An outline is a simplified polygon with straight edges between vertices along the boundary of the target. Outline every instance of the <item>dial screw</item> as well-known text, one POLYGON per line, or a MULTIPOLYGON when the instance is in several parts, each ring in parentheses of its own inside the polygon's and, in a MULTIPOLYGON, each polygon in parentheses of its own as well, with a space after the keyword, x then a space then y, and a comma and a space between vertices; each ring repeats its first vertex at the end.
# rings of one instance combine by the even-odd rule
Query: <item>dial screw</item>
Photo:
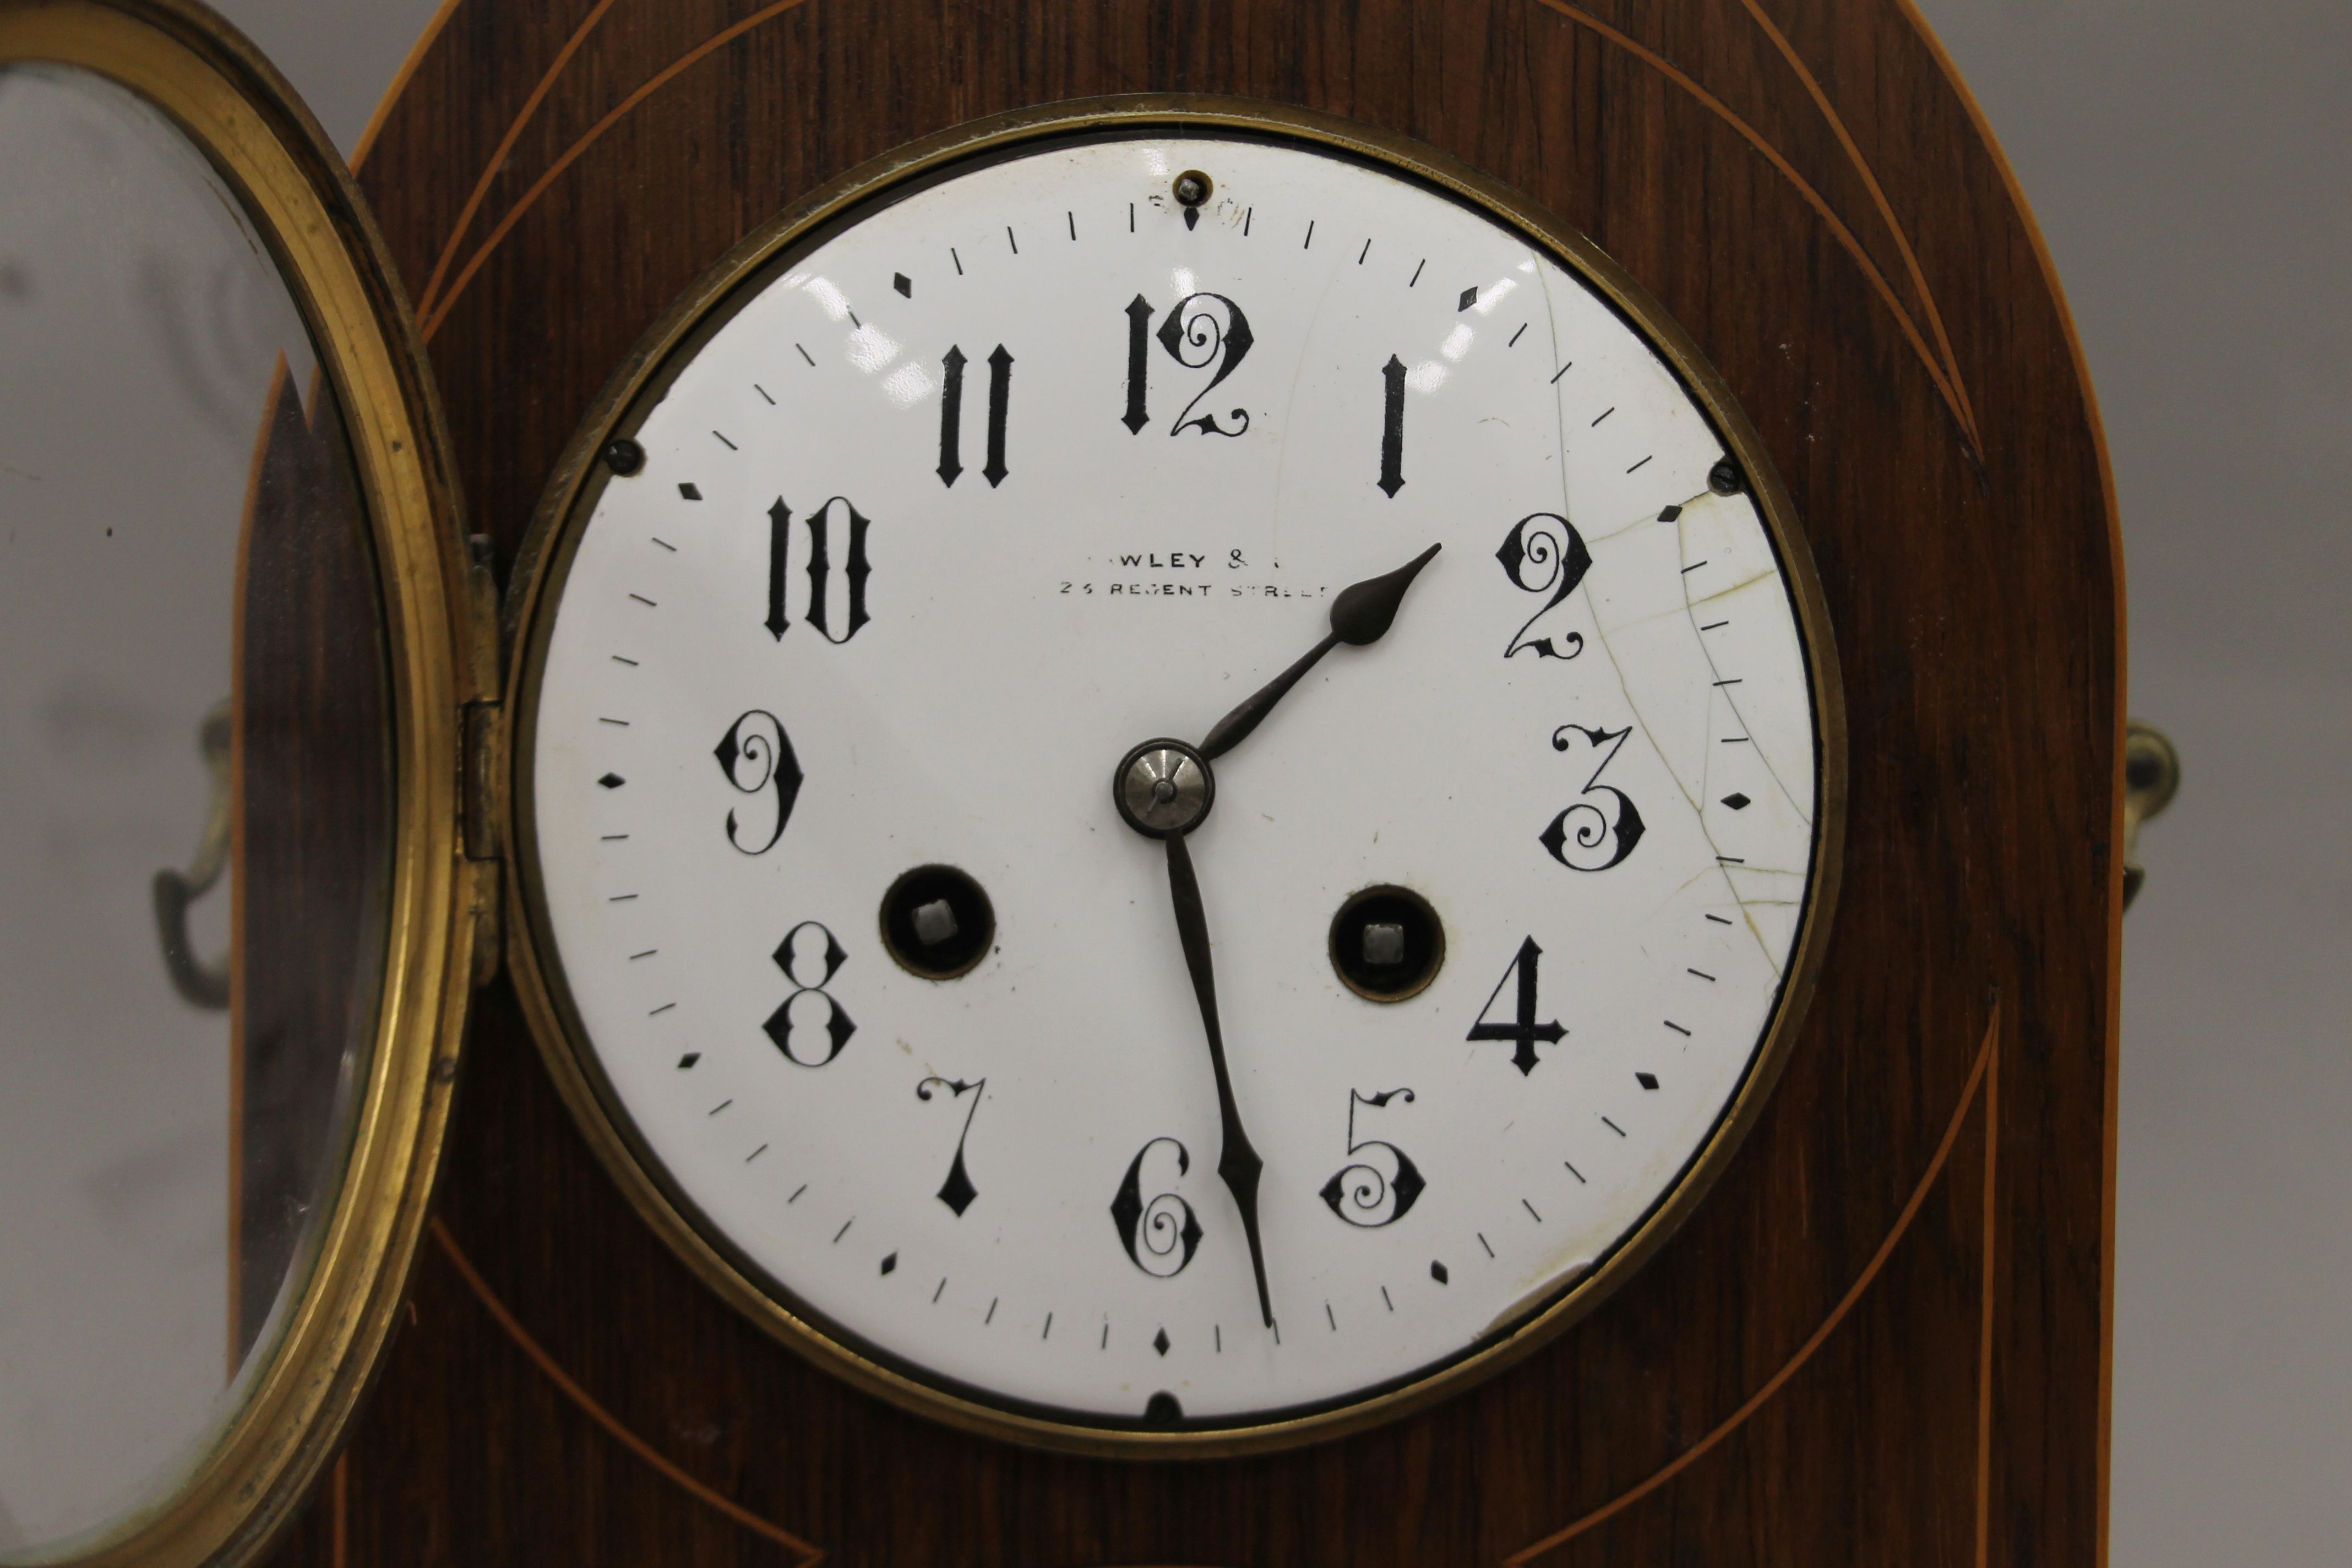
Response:
POLYGON ((1188 170, 1179 174, 1173 182, 1173 193, 1177 201, 1185 207, 1197 207, 1208 202, 1213 191, 1213 183, 1205 174, 1196 170, 1188 170))
POLYGON ((1723 458, 1714 465, 1708 476, 1709 489, 1717 494, 1727 496, 1740 493, 1746 487, 1745 478, 1738 465, 1728 458, 1723 458))
POLYGON ((1192 747, 1172 739, 1149 741, 1130 751, 1121 761, 1113 779, 1114 800, 1128 825, 1148 837, 1166 838, 1189 833, 1205 818, 1213 801, 1214 784, 1207 765, 1192 747))
POLYGON ((635 475, 643 468, 646 459, 645 448, 636 440, 619 437, 608 443, 602 452, 603 460, 614 474, 624 477, 635 475))

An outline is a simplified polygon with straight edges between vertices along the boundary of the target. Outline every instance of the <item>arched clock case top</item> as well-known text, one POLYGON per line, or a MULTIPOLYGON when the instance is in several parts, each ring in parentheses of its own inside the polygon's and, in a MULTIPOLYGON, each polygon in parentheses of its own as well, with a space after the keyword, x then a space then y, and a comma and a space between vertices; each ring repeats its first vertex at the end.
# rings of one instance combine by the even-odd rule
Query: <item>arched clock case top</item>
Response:
MULTIPOLYGON (((442 1210, 449 1249, 418 1271, 415 1312, 332 1493, 287 1553, 407 1562, 456 1539, 481 1555, 730 1563, 811 1541, 838 1562, 1641 1561, 1968 1561, 2000 1535, 2050 1561, 2095 1561, 2103 1551, 2121 673, 2119 562, 2095 415, 2040 241, 1965 94, 1903 0, 1790 9, 1748 0, 1640 14, 1542 0, 1438 5, 973 8, 548 5, 478 25, 463 1, 418 54, 373 140, 364 183, 418 300, 474 509, 518 584, 544 580, 522 537, 551 472, 572 482, 632 390, 631 346, 693 317, 695 280, 775 239, 784 200, 850 200, 856 169, 950 154, 970 123, 1049 124, 1067 101, 1148 92, 1249 100, 1387 153, 1417 143, 1549 233, 1587 234, 1698 346, 1684 375, 1755 419, 1762 471, 1783 480, 1821 571, 1808 631, 1833 626, 1849 752, 1822 781, 1847 793, 1835 927, 1819 930, 1820 984, 1749 1137, 1676 1234, 1605 1302, 1504 1372, 1423 1407, 1404 1390, 1377 1425, 1248 1463, 1129 1464, 1010 1445, 877 1402, 780 1345, 735 1310, 768 1298, 719 1274, 721 1299, 654 1239, 691 1230, 656 1186, 617 1188, 595 1164, 526 1037, 556 1020, 522 958, 520 1006, 501 984, 482 994, 442 1210), (677 1474, 786 1533, 761 1541, 632 1458, 581 1468, 605 1438, 547 1387, 509 1328, 677 1474)), ((588 1079, 551 1050, 553 1073, 607 1154, 619 1144, 588 1079)), ((890 1368, 848 1346, 829 1364, 896 1398, 890 1368)), ((509 638, 530 621, 527 586, 509 600, 509 638)))

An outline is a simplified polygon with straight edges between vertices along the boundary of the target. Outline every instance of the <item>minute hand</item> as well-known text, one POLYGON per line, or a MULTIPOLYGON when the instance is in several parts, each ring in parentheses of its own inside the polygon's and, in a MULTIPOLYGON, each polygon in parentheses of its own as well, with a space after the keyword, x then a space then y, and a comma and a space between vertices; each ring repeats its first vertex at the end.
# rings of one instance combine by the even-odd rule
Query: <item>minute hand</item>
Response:
POLYGON ((1364 647, 1381 638, 1389 629, 1413 579, 1443 546, 1434 544, 1401 568, 1352 584, 1334 599, 1330 613, 1331 632, 1296 662, 1230 711, 1211 729, 1198 750, 1202 757, 1212 760, 1227 752, 1251 733, 1286 694, 1331 648, 1341 642, 1364 647))

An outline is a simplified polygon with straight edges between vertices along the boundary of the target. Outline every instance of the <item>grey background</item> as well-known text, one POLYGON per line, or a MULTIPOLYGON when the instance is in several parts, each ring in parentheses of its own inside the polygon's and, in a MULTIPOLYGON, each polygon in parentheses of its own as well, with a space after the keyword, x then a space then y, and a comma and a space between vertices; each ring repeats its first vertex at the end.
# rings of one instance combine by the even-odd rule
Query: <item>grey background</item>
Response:
MULTIPOLYGON (((2352 776, 2352 691, 2339 631, 2352 544, 2340 500, 2352 472, 2352 6, 2345 0, 1919 0, 1987 110, 2044 228, 2089 353, 2117 473, 2131 595, 2131 707, 2179 742, 2188 778, 2176 805, 2142 840, 2151 880, 2126 925, 2113 1529, 2118 1568, 2209 1568, 2220 1563, 2336 1568, 2352 1539, 2352 1255, 2344 1196, 2352 1184, 2352 1057, 2340 1047, 2352 983, 2352 843, 2341 782, 2352 776)), ((347 153, 435 5, 434 0, 215 0, 285 69, 347 153)))

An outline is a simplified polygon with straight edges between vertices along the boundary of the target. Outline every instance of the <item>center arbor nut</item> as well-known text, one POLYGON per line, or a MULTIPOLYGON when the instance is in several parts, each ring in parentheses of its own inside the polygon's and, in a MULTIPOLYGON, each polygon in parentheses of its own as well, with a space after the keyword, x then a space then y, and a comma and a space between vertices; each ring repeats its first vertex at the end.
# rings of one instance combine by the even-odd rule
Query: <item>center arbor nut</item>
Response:
POLYGON ((1119 813, 1131 827, 1150 837, 1164 838, 1188 834, 1207 817, 1214 799, 1214 780, 1207 763, 1192 746, 1181 742, 1165 738, 1149 741, 1132 749, 1121 761, 1114 773, 1111 792, 1119 813))

